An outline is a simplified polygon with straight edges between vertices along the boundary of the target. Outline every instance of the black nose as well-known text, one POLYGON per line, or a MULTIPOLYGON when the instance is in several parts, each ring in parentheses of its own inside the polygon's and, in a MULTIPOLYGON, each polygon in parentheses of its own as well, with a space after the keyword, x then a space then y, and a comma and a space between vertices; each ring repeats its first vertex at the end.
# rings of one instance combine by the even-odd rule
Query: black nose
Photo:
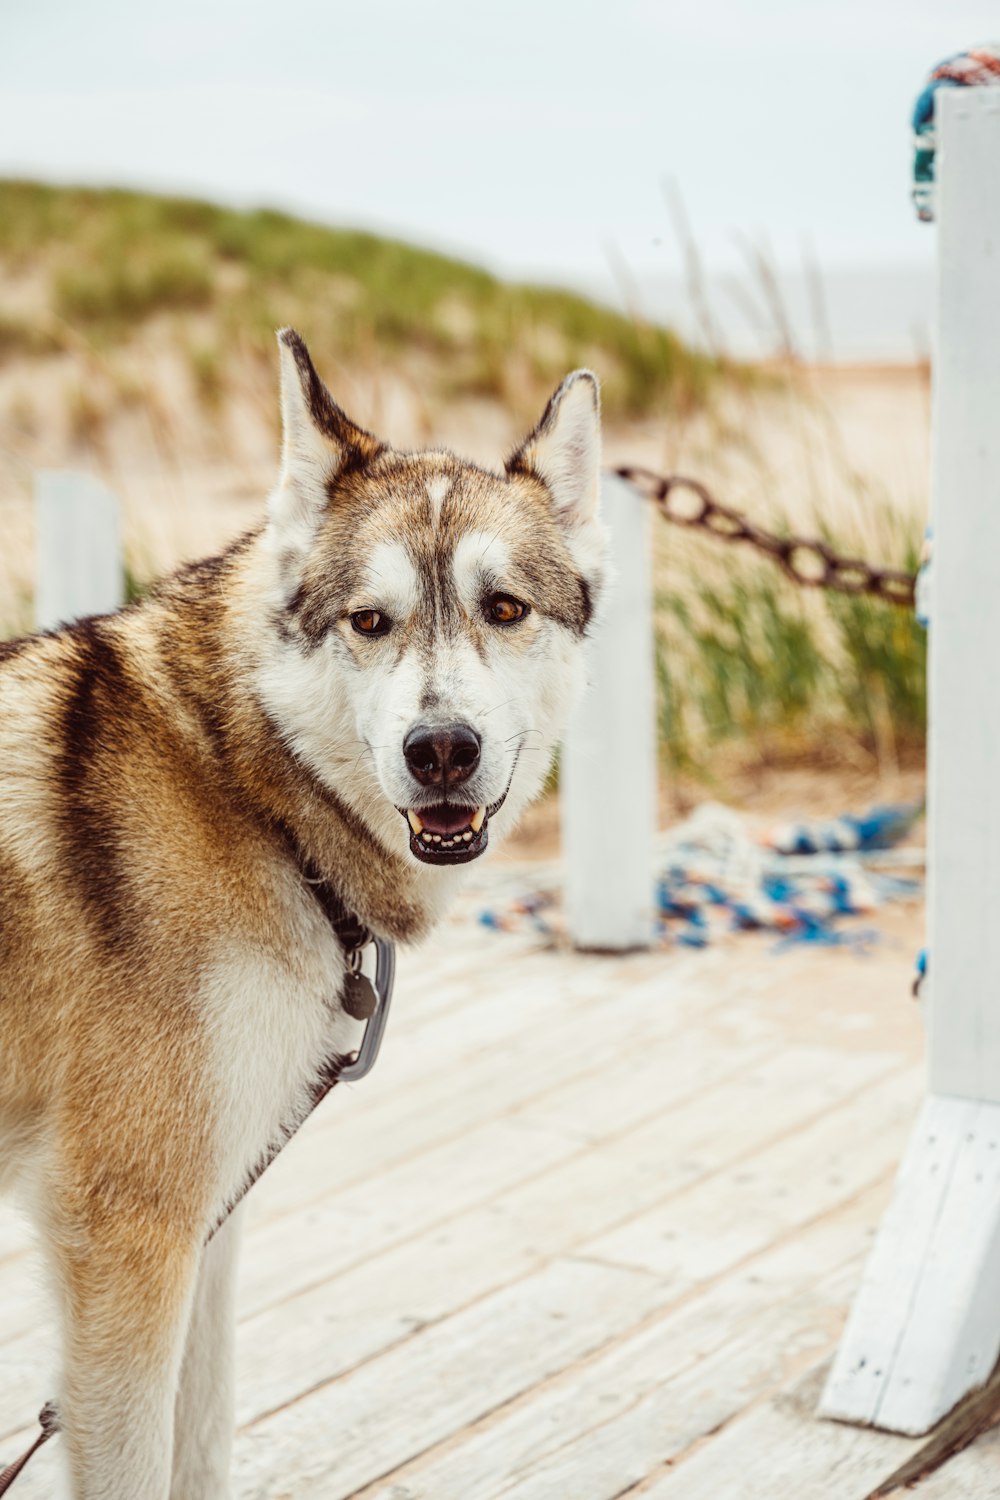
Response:
POLYGON ((437 785, 446 790, 467 780, 478 766, 481 750, 481 739, 469 725, 460 722, 441 726, 416 725, 407 734, 403 743, 403 754, 411 771, 417 780, 425 785, 437 785))

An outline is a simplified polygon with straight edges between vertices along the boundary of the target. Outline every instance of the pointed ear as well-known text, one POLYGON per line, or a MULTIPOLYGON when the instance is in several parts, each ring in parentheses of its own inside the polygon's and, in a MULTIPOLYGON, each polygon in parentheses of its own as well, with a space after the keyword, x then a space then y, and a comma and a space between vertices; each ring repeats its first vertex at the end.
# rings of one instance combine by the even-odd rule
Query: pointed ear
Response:
POLYGON ((270 500, 269 515, 273 528, 298 534, 303 542, 311 535, 329 499, 329 483, 346 469, 359 467, 377 456, 383 446, 374 436, 352 422, 331 397, 316 370, 304 341, 294 329, 286 328, 278 332, 281 373, 282 455, 280 481, 270 500))
POLYGON ((581 369, 569 375, 551 398, 538 425, 507 463, 507 472, 531 474, 540 479, 549 491, 557 518, 564 526, 580 525, 594 518, 598 508, 600 473, 600 405, 598 380, 592 371, 581 369))

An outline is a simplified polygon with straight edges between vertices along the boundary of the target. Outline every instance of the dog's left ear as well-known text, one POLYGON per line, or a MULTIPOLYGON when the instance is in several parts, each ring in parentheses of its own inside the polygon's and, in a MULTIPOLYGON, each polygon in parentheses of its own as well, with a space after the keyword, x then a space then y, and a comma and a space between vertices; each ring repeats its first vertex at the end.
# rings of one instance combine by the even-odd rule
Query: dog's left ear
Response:
POLYGON ((538 477, 549 491, 557 519, 565 526, 574 527, 593 520, 598 510, 600 474, 600 402, 598 380, 590 370, 580 369, 569 375, 550 399, 540 422, 507 463, 507 473, 527 473, 538 477))
POLYGON ((268 506, 271 523, 278 530, 288 534, 288 540, 307 544, 330 497, 330 484, 344 468, 360 466, 376 457, 383 447, 377 438, 351 421, 331 397, 316 370, 305 342, 294 329, 284 328, 278 334, 281 367, 282 457, 280 480, 268 506))

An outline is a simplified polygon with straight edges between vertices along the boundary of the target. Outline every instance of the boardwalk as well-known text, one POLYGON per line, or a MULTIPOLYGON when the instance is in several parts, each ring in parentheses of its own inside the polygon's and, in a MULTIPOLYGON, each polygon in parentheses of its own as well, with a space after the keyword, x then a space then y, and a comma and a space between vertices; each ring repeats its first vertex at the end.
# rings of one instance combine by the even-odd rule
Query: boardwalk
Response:
MULTIPOLYGON (((254 1191, 241 1280, 235 1496, 242 1500, 614 1500, 862 1500, 921 1447, 919 1443, 814 1420, 814 1404, 921 1092, 921 1021, 906 996, 914 921, 870 958, 800 948, 775 958, 764 941, 743 938, 715 951, 602 959, 539 952, 527 937, 489 935, 467 917, 453 921, 428 950, 402 957, 397 1006, 381 1065, 364 1084, 338 1090, 254 1191)), ((6 1211, 0 1219, 0 1454, 14 1453, 51 1378, 48 1321, 26 1235, 6 1211)), ((988 1438, 920 1484, 919 1500, 974 1500, 997 1495, 1000 1447, 988 1438)), ((19 1500, 57 1493, 55 1443, 16 1490, 19 1500)))

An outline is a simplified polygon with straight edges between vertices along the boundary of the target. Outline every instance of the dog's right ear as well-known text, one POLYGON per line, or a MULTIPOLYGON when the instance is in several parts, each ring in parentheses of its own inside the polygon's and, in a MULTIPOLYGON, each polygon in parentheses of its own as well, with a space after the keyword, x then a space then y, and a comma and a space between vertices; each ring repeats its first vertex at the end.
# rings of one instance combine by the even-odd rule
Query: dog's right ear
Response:
POLYGON ((330 482, 346 469, 359 467, 377 456, 383 445, 371 434, 355 424, 334 401, 317 373, 305 343, 295 329, 285 328, 278 332, 281 370, 282 455, 280 480, 269 502, 269 521, 291 546, 307 546, 330 497, 330 482))

